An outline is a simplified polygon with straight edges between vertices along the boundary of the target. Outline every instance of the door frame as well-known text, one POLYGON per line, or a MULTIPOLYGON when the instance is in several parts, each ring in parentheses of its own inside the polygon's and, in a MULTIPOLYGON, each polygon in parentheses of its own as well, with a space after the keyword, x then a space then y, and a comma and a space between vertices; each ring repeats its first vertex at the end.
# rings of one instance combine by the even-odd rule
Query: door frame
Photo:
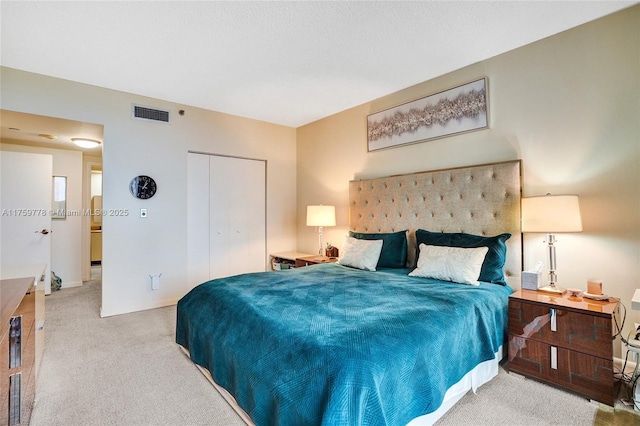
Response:
MULTIPOLYGON (((82 258, 82 270, 81 274, 83 282, 91 280, 91 223, 89 215, 82 215, 82 244, 81 248, 82 258)), ((102 171, 104 180, 104 170, 102 170, 102 162, 88 161, 83 163, 84 170, 83 183, 83 202, 82 200, 83 206, 85 212, 91 210, 91 173, 94 166, 99 166, 102 171)))

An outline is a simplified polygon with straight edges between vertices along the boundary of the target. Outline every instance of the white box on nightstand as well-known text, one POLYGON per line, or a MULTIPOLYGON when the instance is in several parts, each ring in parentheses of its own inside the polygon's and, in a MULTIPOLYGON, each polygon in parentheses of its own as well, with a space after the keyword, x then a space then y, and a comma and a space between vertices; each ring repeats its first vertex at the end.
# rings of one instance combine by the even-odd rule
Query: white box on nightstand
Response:
POLYGON ((541 273, 522 271, 522 281, 521 288, 529 290, 537 290, 540 286, 540 279, 541 273))

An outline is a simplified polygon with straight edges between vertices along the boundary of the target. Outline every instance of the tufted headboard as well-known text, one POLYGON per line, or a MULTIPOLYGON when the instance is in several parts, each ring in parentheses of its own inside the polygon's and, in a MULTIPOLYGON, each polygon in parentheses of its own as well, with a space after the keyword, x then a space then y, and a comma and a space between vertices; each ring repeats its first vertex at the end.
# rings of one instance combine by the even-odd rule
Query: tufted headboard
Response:
POLYGON ((357 232, 393 232, 409 229, 408 266, 414 266, 416 249, 415 231, 420 228, 435 232, 462 232, 479 235, 492 236, 507 232, 513 234, 507 242, 507 258, 504 268, 507 283, 514 289, 520 288, 520 272, 522 268, 522 249, 520 219, 521 179, 521 160, 392 176, 372 179, 351 181, 349 185, 350 199, 350 230, 357 232))

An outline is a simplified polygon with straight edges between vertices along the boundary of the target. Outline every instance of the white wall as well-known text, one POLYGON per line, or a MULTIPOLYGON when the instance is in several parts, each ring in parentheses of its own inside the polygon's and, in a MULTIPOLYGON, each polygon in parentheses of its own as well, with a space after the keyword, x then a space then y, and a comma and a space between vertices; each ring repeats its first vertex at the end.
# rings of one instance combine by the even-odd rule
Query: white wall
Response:
POLYGON ((296 187, 295 164, 296 152, 295 129, 77 83, 7 68, 1 68, 2 109, 57 117, 104 125, 103 161, 103 209, 128 210, 129 216, 108 216, 103 217, 102 315, 107 316, 173 304, 184 294, 187 288, 186 178, 187 154, 189 150, 267 160, 267 252, 292 250, 296 245, 295 208, 296 187), (139 200, 131 196, 128 189, 129 180, 140 173, 152 176, 158 184, 157 194, 151 200, 139 200), (132 103, 170 110, 172 119, 170 125, 130 119, 132 103), (151 290, 149 275, 162 273, 159 290, 151 290), (148 208, 148 218, 140 219, 140 208, 148 208), (186 110, 184 117, 177 114, 180 109, 186 110))
MULTIPOLYGON (((81 264, 81 246, 82 216, 68 215, 66 219, 59 220, 55 219, 51 221, 51 228, 53 232, 51 236, 51 270, 63 279, 62 287, 73 287, 82 285, 81 264)), ((11 144, 9 139, 0 144, 0 150, 20 152, 46 154, 51 155, 53 159, 53 176, 67 176, 67 210, 82 213, 82 152, 77 151, 43 148, 11 144)))
MULTIPOLYGON (((304 224, 304 212, 307 204, 336 204, 338 227, 325 229, 325 240, 340 246, 348 229, 348 180, 518 159, 523 159, 523 196, 570 193, 580 195, 584 233, 558 235, 557 252, 559 285, 586 289, 586 278, 597 277, 603 279, 605 292, 621 299, 628 309, 626 334, 635 321, 640 322, 640 312, 630 311, 630 300, 640 284, 640 5, 389 95, 298 129, 298 250, 313 253, 317 245, 317 234, 304 224), (471 81, 484 76, 489 80, 490 129, 371 153, 366 151, 366 119, 367 115, 471 81)), ((539 259, 548 264, 544 235, 525 235, 525 267, 530 267, 539 259)))

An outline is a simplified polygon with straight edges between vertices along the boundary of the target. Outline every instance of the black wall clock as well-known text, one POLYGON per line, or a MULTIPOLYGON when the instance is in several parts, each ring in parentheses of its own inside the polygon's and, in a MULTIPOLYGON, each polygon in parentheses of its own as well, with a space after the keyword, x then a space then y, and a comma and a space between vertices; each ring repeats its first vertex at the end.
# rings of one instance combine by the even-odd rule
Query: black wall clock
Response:
POLYGON ((153 178, 144 175, 140 175, 133 178, 130 183, 129 188, 132 195, 137 198, 142 199, 148 199, 154 196, 157 190, 157 185, 153 178))

